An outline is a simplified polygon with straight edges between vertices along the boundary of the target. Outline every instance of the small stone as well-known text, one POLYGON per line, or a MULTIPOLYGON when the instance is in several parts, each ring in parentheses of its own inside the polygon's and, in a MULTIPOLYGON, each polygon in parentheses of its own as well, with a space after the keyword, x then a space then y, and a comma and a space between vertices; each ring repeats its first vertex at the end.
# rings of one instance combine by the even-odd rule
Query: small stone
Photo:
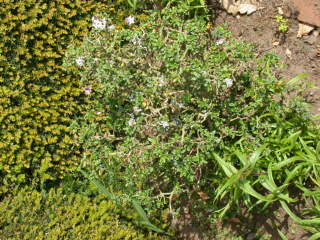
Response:
POLYGON ((306 24, 299 23, 299 27, 297 35, 298 38, 302 38, 300 37, 307 35, 313 30, 314 30, 314 27, 306 24))
POLYGON ((245 14, 249 15, 256 11, 257 11, 257 6, 250 4, 240 4, 239 10, 240 14, 245 14))
POLYGON ((285 52, 287 56, 287 57, 291 59, 292 55, 292 52, 288 49, 287 48, 285 52))

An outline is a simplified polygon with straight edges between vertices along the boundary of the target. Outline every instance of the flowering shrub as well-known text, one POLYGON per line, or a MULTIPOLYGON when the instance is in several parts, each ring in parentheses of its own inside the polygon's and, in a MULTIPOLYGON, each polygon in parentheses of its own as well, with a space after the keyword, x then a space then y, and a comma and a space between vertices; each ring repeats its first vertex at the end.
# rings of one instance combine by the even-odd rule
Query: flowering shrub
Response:
MULTIPOLYGON (((122 19, 114 24, 119 28, 124 25, 125 10, 121 9, 121 0, 115 2, 110 0, 92 1, 49 1, 37 0, 19 1, 3 0, 1 4, 0 13, 1 17, 0 28, 0 145, 0 194, 9 190, 13 185, 33 181, 39 183, 44 183, 61 179, 72 171, 79 159, 79 149, 73 148, 72 135, 68 127, 72 118, 79 114, 83 100, 82 90, 79 86, 78 75, 68 75, 61 69, 62 59, 67 46, 71 43, 79 44, 90 29, 94 27, 103 28, 106 22, 92 22, 91 16, 100 11, 106 11, 116 19, 122 19)), ((84 65, 84 60, 80 58, 76 60, 79 66, 84 65)), ((89 88, 85 93, 89 92, 89 88)))
MULTIPOLYGON (((81 167, 89 169, 103 180, 110 190, 116 193, 122 192, 124 199, 134 196, 143 200, 146 206, 160 206, 167 203, 171 206, 173 197, 179 199, 195 197, 193 193, 197 192, 212 204, 217 204, 213 199, 217 188, 226 181, 226 176, 221 167, 223 163, 216 154, 229 154, 237 167, 242 165, 231 154, 235 146, 240 147, 242 151, 250 152, 266 141, 271 141, 278 118, 287 123, 285 132, 294 132, 306 129, 310 121, 295 105, 290 106, 282 99, 286 86, 283 81, 276 79, 270 70, 279 60, 273 55, 269 54, 259 59, 254 56, 253 46, 231 39, 230 33, 221 27, 213 29, 201 18, 187 19, 188 11, 183 8, 173 8, 151 14, 150 19, 129 25, 125 29, 112 31, 104 30, 92 31, 81 47, 71 46, 65 58, 65 67, 69 68, 77 63, 77 58, 83 58, 84 62, 78 69, 87 99, 95 103, 89 106, 85 115, 74 122, 72 126, 78 137, 76 144, 81 145, 84 151, 81 167)), ((269 162, 257 161, 257 165, 266 171, 269 162)), ((268 151, 273 151, 272 143, 268 151)), ((214 210, 216 205, 210 205, 214 210)))

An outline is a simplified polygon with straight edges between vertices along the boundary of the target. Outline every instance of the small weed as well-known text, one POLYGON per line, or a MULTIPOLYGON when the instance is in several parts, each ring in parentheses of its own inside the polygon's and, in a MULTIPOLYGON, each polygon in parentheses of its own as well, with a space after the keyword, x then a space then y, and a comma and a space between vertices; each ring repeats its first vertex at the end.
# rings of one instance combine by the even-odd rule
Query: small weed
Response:
POLYGON ((287 32, 289 28, 288 23, 288 19, 287 19, 284 17, 280 15, 276 15, 278 16, 275 16, 275 20, 278 26, 278 31, 281 33, 285 33, 287 32))

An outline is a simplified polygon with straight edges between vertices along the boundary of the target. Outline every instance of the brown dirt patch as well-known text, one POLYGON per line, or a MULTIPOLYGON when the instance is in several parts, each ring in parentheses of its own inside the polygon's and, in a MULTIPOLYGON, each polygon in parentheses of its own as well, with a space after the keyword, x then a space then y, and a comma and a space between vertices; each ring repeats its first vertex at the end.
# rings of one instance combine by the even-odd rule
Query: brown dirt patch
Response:
MULTIPOLYGON (((279 76, 285 80, 289 80, 299 74, 304 73, 310 74, 309 78, 316 87, 320 88, 320 36, 315 36, 319 29, 315 29, 310 35, 297 38, 298 26, 297 13, 292 5, 286 1, 282 0, 265 0, 260 2, 261 9, 249 16, 242 16, 238 18, 228 14, 224 11, 220 12, 217 17, 215 23, 217 25, 226 23, 233 34, 235 38, 243 39, 249 42, 254 43, 257 47, 257 52, 273 52, 281 57, 286 67, 280 70, 279 76), (287 34, 280 34, 278 30, 278 25, 275 20, 275 16, 279 15, 278 10, 279 7, 283 8, 284 14, 289 21, 288 24, 289 28, 287 34), (274 42, 279 42, 279 45, 274 46, 274 42), (288 51, 291 51, 291 57, 288 56, 288 51)), ((308 89, 304 95, 305 101, 310 104, 310 109, 313 114, 320 114, 320 89, 308 89)))

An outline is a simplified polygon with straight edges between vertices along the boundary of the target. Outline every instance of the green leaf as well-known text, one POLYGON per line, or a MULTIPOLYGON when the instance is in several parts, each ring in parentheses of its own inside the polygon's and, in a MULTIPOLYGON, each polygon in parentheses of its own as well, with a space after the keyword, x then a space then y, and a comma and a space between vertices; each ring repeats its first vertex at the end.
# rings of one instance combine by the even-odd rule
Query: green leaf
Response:
POLYGON ((288 238, 280 231, 282 230, 277 229, 277 231, 282 240, 288 240, 288 238))
POLYGON ((296 76, 287 82, 288 85, 293 85, 302 79, 307 77, 311 75, 306 73, 301 73, 303 74, 300 74, 296 76))
POLYGON ((316 240, 320 239, 320 233, 316 233, 312 235, 309 239, 310 240, 316 240))

